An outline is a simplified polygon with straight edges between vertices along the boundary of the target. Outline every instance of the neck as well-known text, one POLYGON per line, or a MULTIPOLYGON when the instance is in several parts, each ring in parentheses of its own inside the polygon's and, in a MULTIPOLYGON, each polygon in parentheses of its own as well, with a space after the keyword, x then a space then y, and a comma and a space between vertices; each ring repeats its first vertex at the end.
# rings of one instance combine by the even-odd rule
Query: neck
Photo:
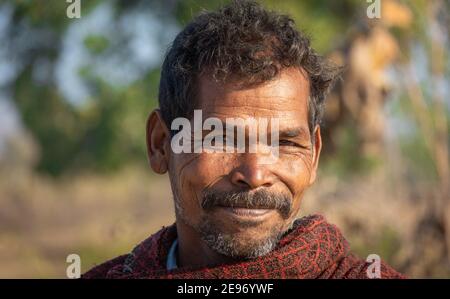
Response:
POLYGON ((178 244, 178 267, 203 267, 216 264, 231 262, 234 259, 220 254, 214 251, 206 245, 204 241, 200 237, 196 230, 181 220, 177 219, 176 226, 177 226, 178 244))

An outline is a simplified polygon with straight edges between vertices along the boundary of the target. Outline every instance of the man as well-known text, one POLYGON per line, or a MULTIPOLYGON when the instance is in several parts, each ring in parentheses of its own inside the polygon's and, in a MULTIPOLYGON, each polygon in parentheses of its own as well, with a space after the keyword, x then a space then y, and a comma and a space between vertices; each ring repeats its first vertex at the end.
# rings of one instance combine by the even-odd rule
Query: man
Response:
MULTIPOLYGON (((289 17, 264 10, 259 4, 247 1, 236 1, 216 12, 206 12, 196 17, 176 38, 166 57, 162 68, 159 96, 159 109, 152 111, 147 124, 147 141, 150 166, 156 173, 169 174, 175 205, 176 223, 159 231, 137 246, 131 253, 120 256, 96 267, 84 274, 84 278, 368 278, 370 264, 349 253, 348 244, 337 228, 316 215, 295 220, 305 190, 315 182, 322 144, 320 124, 325 96, 340 71, 314 52, 307 38, 295 29, 295 24, 289 17), (252 139, 250 126, 228 126, 228 120, 255 120, 262 133, 258 139, 252 139), (246 139, 242 144, 237 139, 239 129, 246 139), (221 133, 218 138, 207 137, 212 131, 221 133), (257 150, 250 150, 257 143, 257 150), (198 115, 202 118, 198 127, 198 115)), ((401 275, 381 261, 379 272, 381 278, 401 278, 401 275)))

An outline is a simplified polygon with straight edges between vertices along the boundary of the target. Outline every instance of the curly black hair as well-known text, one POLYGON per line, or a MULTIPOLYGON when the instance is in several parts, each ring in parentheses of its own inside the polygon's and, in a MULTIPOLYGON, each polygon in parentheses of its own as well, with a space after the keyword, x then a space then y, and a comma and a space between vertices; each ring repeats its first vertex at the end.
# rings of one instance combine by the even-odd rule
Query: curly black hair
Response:
POLYGON ((216 80, 224 82, 233 77, 246 84, 256 84, 264 82, 276 77, 282 69, 290 67, 297 67, 308 74, 310 85, 309 114, 308 123, 311 134, 315 126, 321 123, 323 111, 323 103, 327 93, 340 73, 340 69, 316 53, 311 47, 309 39, 303 34, 295 29, 295 23, 289 16, 266 10, 257 2, 245 0, 236 0, 217 11, 205 11, 193 19, 176 37, 166 56, 162 67, 159 91, 159 104, 162 116, 169 128, 172 121, 178 117, 185 117, 190 119, 196 106, 196 86, 199 76, 206 72, 212 75, 216 80))

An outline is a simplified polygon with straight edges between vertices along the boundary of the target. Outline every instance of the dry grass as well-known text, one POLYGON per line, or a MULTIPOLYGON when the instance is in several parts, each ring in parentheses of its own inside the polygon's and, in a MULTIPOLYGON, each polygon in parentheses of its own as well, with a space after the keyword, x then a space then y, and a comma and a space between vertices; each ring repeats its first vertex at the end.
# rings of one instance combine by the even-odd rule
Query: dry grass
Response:
POLYGON ((67 254, 76 253, 81 256, 83 272, 94 264, 131 250, 134 245, 162 226, 173 222, 172 201, 169 192, 168 181, 163 177, 152 176, 142 171, 132 170, 110 177, 85 176, 65 179, 59 183, 39 177, 31 176, 14 183, 3 180, 0 184, 0 225, 2 232, 0 236, 0 277, 65 277, 66 261, 67 254))

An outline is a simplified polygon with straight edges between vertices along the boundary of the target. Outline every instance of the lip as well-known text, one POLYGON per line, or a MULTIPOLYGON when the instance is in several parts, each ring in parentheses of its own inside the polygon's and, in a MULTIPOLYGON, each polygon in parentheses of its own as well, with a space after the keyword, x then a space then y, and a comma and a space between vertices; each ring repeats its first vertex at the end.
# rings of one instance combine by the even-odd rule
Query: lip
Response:
POLYGON ((232 216, 233 217, 244 218, 248 218, 256 220, 257 219, 261 219, 268 215, 275 210, 273 209, 254 208, 232 207, 218 206, 217 208, 222 211, 232 216))

